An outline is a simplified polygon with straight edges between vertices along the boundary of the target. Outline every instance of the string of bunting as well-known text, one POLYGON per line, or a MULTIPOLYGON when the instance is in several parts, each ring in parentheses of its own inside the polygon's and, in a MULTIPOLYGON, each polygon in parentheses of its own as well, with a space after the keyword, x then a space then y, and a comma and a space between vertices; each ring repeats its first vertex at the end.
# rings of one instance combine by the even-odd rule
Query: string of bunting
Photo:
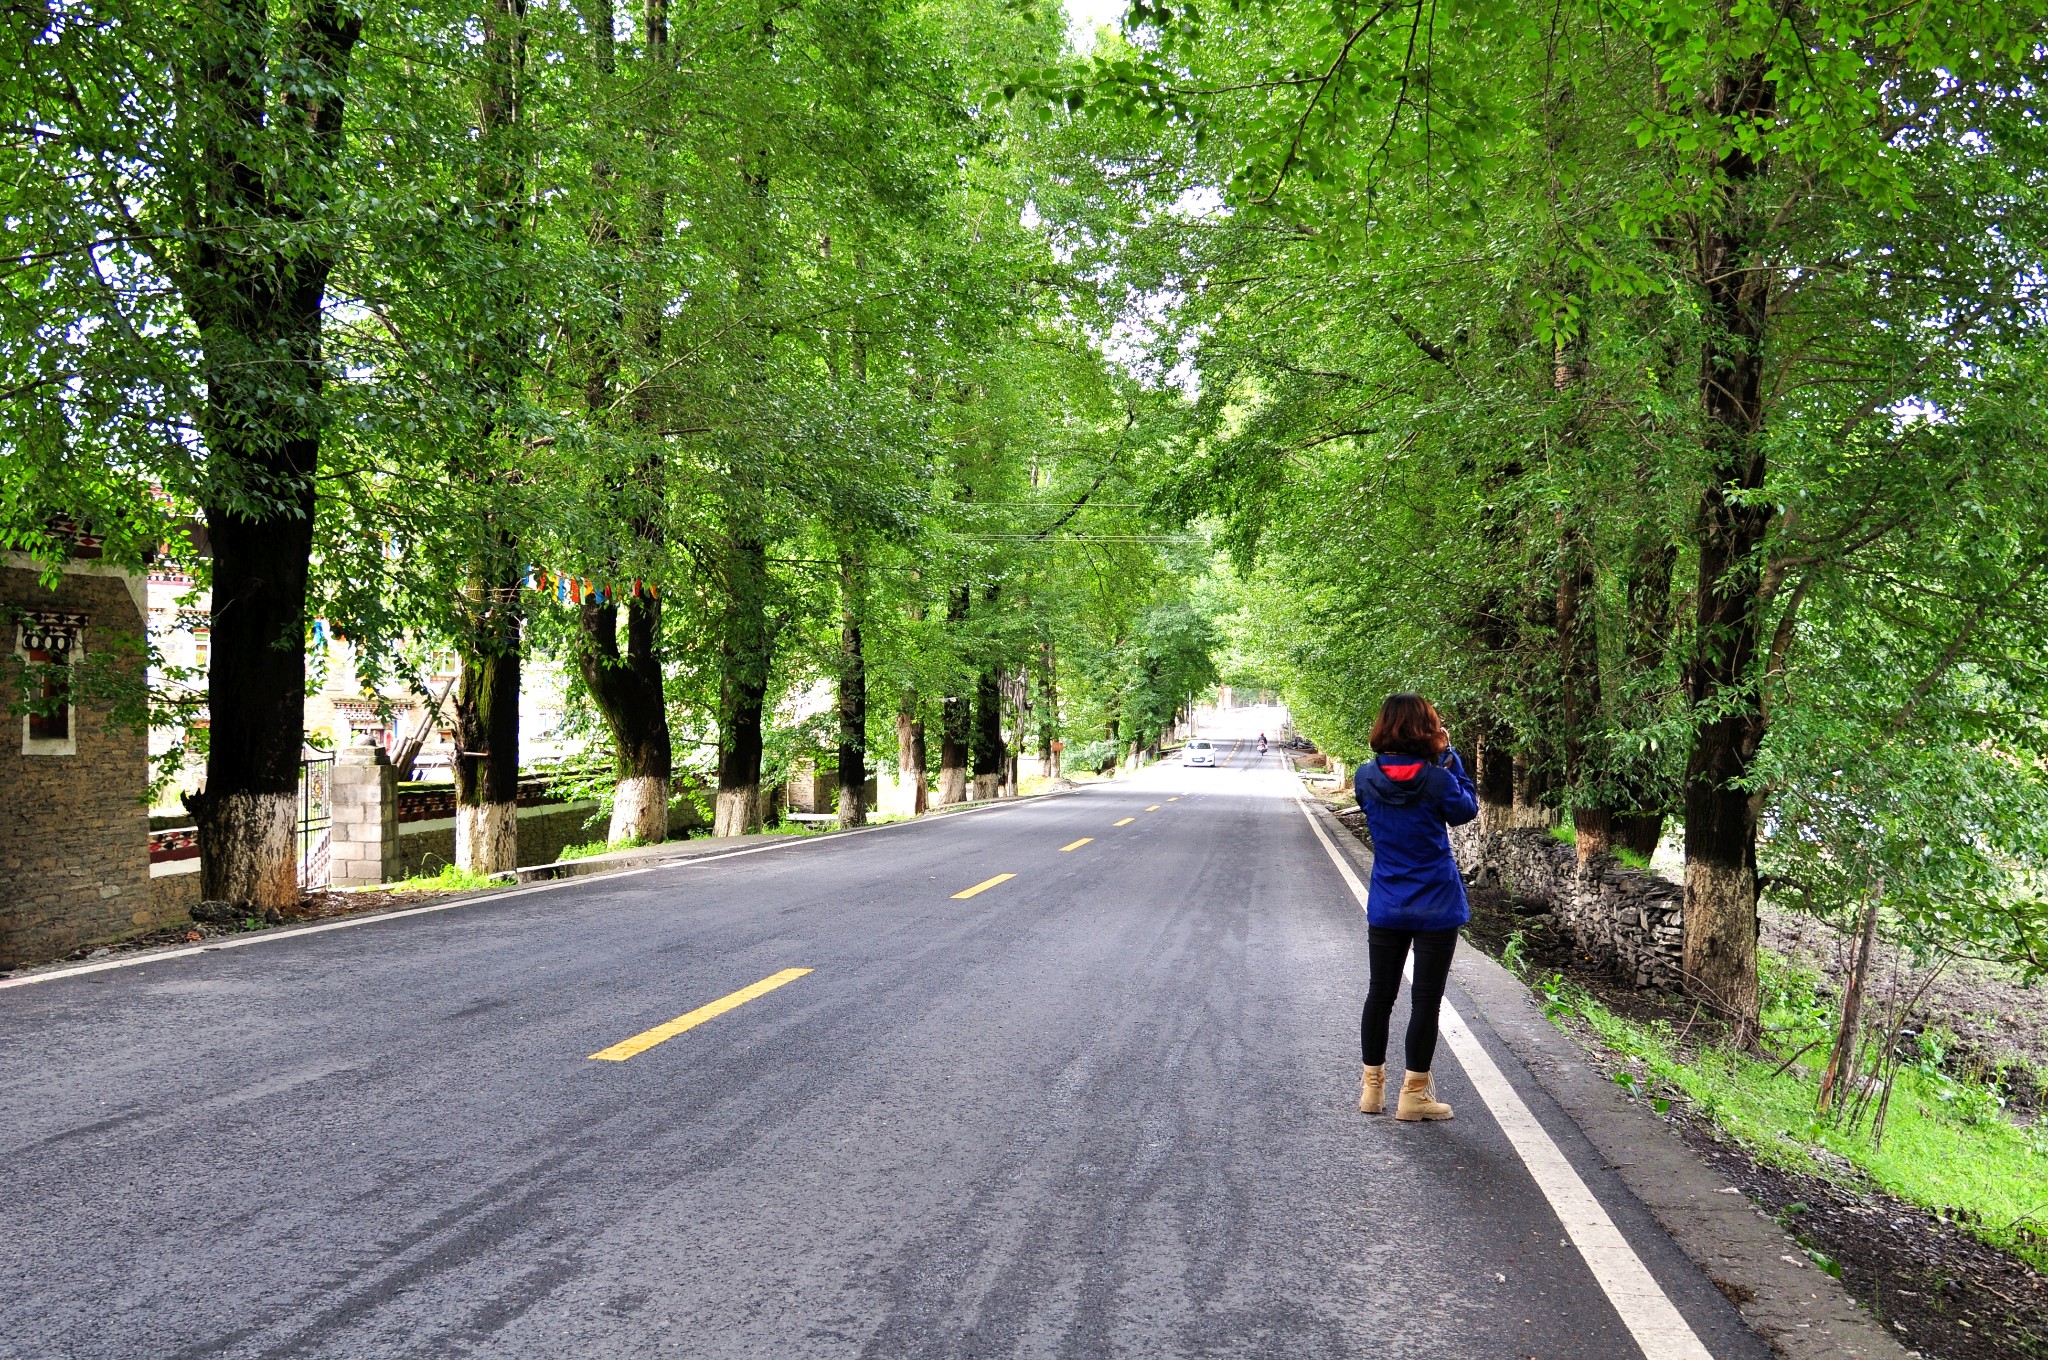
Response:
MULTIPOLYGON (((619 597, 617 589, 610 582, 597 582, 584 578, 555 574, 539 569, 529 569, 524 580, 528 588, 540 593, 552 593, 559 604, 579 604, 590 601, 600 604, 611 604, 619 597)), ((624 591, 631 597, 658 598, 658 588, 636 578, 624 591)))
MULTIPOLYGON (((537 569, 528 569, 524 578, 525 588, 541 593, 554 595, 558 603, 582 605, 586 601, 602 605, 614 604, 620 596, 618 590, 610 583, 556 574, 537 569)), ((318 647, 324 647, 333 642, 346 640, 340 631, 335 629, 323 617, 310 620, 311 642, 318 647)), ((659 598, 658 587, 636 578, 624 593, 633 598, 659 598)))

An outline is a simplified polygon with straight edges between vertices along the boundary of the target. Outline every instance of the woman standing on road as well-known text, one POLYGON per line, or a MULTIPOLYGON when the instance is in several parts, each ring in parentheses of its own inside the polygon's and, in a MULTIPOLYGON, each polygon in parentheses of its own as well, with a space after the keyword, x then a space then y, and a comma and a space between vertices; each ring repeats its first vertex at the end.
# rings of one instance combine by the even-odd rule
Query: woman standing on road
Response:
POLYGON ((1430 1071, 1438 1036, 1438 1014, 1459 930, 1470 918, 1464 886, 1449 846, 1447 828, 1471 821, 1478 812, 1477 796, 1435 708, 1419 694, 1399 693, 1386 698, 1369 737, 1376 758, 1358 768, 1354 792, 1368 822, 1374 857, 1367 907, 1370 981, 1360 1026, 1364 1064, 1360 1112, 1382 1112, 1389 1024, 1411 945, 1415 956, 1410 1018, 1406 1032, 1406 1073, 1397 1099, 1396 1120, 1449 1119, 1453 1109, 1436 1098, 1430 1071))

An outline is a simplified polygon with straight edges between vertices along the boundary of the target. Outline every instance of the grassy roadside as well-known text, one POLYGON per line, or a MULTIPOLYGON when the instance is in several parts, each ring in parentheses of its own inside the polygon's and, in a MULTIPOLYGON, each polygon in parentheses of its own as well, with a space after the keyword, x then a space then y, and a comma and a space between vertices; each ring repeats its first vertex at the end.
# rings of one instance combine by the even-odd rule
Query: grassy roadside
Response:
MULTIPOLYGON (((1918 1034, 1906 1034, 1883 1139, 1872 1138, 1867 1115, 1855 1129, 1815 1117, 1818 1076, 1827 1045, 1806 1046, 1831 1033, 1838 1008, 1803 937, 1789 939, 1790 950, 1765 951, 1766 1057, 1731 1051, 1720 1028, 1683 998, 1638 990, 1602 970, 1539 914, 1533 915, 1496 889, 1473 887, 1465 941, 1510 967, 1529 984, 1551 1021, 1578 1042, 1589 1063, 1654 1110, 1728 1188, 1745 1195, 1906 1346, 1931 1360, 2048 1360, 2048 1114, 2041 1044, 2023 1041, 2000 1062, 2024 1054, 2034 1066, 1989 1066, 1996 1044, 1987 1045, 1978 1003, 1998 1009, 2001 1024, 2036 1013, 2032 1000, 1951 988, 1918 1034), (1952 1044, 1948 1025, 1967 1031, 1964 1042, 1952 1044)), ((1356 835, 1364 836, 1347 794, 1311 791, 1356 835)))
MULTIPOLYGON (((1552 1021, 1568 1029, 1581 1026, 1618 1060, 1616 1083, 1665 1109, 1680 1101, 1734 1137, 1759 1160, 1833 1181, 1857 1179, 1913 1204, 2040 1269, 2048 1269, 2048 1121, 2022 1122, 2006 1112, 2000 1086, 1945 1071, 1943 1035, 1936 1027, 1922 1033, 1898 1072, 1881 1139, 1873 1136, 1869 1114, 1854 1126, 1816 1114, 1819 1071, 1831 1021, 1831 1007, 1817 995, 1820 978, 1766 954, 1764 1022, 1773 1048, 1792 1054, 1816 1046, 1788 1063, 1737 1052, 1718 1042, 1718 1035, 1661 1018, 1625 1015, 1561 973, 1524 968, 1552 1021)), ((1503 953, 1510 964, 1517 962, 1519 940, 1512 937, 1503 953)))

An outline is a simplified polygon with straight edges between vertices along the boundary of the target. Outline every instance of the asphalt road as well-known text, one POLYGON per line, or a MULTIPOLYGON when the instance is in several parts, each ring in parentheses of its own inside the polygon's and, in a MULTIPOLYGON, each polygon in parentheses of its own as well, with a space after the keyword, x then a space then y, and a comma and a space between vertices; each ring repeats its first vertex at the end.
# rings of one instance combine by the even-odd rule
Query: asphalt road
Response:
MULTIPOLYGON (((1365 988, 1364 919, 1279 770, 1247 745, 1220 771, 1163 768, 1068 795, 616 879, 581 880, 491 902, 0 991, 0 1348, 6 1356, 1232 1356, 1629 1357, 1643 1353, 1516 1149, 1446 1048, 1436 1066, 1455 1121, 1415 1126, 1356 1114, 1357 1010, 1365 988), (806 972, 618 1061, 591 1056, 792 968, 806 972)), ((1767 1353, 1452 989, 1451 1000, 1702 1345, 1717 1358, 1767 1353)))

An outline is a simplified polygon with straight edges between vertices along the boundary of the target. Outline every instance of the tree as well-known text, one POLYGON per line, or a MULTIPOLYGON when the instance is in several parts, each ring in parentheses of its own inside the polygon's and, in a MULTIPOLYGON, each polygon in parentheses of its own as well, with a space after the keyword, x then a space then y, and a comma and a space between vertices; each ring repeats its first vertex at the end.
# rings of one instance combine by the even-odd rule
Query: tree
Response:
MULTIPOLYGON (((2042 16, 2035 10, 1930 10, 1909 24, 1826 3, 1765 11, 1649 3, 1620 12, 1439 11, 1419 4, 1333 15, 1288 3, 1260 4, 1223 26, 1199 3, 1135 7, 1142 47, 1104 52, 1092 87, 1067 94, 1196 145, 1154 196, 1216 195, 1199 223, 1161 212, 1141 259, 1188 298, 1159 348, 1195 348, 1203 398, 1163 498, 1187 518, 1215 514, 1278 616, 1267 654, 1293 680, 1297 709, 1338 742, 1360 743, 1378 692, 1427 686, 1482 743, 1478 770, 1489 826, 1574 812, 1585 853, 1598 854, 1622 829, 1641 848, 1683 787, 1689 985, 1747 1040, 1755 1035, 1757 850, 1780 784, 1773 731, 1798 719, 1800 622, 1831 574, 1888 543, 1920 539, 1929 507, 1918 404, 1960 431, 2003 417, 2008 381, 1982 356, 2013 344, 2041 246, 2004 233, 2038 153, 2009 117, 2042 16), (1844 463, 1874 474, 1836 500, 1844 463), (1864 444, 1891 451, 1873 464, 1845 453, 1864 444)), ((2025 556, 2010 581, 1984 617, 2025 618, 2025 556)), ((1953 468, 1949 488, 1970 493, 1983 472, 1953 468)), ((1791 761, 1821 770, 1836 758, 1815 747, 1791 761)))

